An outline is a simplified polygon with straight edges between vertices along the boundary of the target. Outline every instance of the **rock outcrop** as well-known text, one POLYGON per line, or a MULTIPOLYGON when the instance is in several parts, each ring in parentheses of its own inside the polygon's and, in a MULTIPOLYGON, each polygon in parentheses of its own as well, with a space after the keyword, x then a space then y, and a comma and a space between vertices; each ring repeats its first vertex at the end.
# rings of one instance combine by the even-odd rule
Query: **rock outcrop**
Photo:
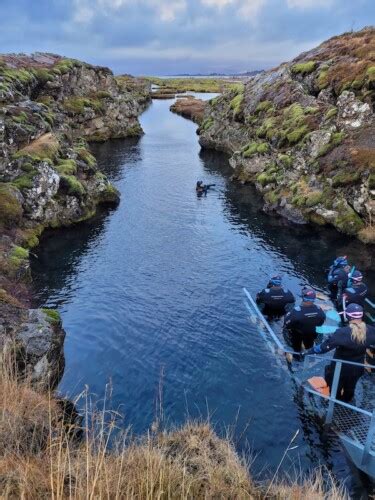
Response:
POLYGON ((150 84, 126 75, 115 78, 109 69, 54 55, 37 53, 33 55, 0 55, 0 317, 4 319, 0 325, 0 342, 5 346, 13 345, 18 353, 22 352, 23 365, 35 380, 53 383, 61 372, 64 333, 59 320, 51 321, 53 313, 27 309, 29 293, 26 283, 29 278, 28 262, 28 250, 38 244, 38 238, 44 228, 69 225, 86 219, 94 214, 99 204, 116 204, 119 200, 119 194, 97 167, 96 161, 88 149, 87 141, 103 141, 108 139, 142 135, 138 117, 150 100, 150 84))
POLYGON ((277 212, 298 223, 309 222, 334 225, 339 231, 356 236, 366 243, 375 243, 375 134, 374 123, 375 69, 375 28, 366 28, 361 31, 334 37, 313 50, 302 54, 292 61, 250 79, 243 89, 233 90, 211 100, 206 108, 205 117, 198 131, 201 147, 222 150, 231 154, 230 162, 234 170, 234 177, 240 181, 254 183, 264 196, 266 210, 277 212))

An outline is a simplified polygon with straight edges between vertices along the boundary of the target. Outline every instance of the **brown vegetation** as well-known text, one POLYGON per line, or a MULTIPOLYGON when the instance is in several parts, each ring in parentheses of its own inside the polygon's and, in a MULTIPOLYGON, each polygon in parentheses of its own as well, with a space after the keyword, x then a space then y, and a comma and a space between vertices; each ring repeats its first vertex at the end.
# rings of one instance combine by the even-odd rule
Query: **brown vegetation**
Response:
POLYGON ((191 97, 189 98, 176 100, 176 101, 170 108, 171 111, 189 119, 190 119, 199 124, 202 123, 204 115, 205 107, 205 101, 191 97))

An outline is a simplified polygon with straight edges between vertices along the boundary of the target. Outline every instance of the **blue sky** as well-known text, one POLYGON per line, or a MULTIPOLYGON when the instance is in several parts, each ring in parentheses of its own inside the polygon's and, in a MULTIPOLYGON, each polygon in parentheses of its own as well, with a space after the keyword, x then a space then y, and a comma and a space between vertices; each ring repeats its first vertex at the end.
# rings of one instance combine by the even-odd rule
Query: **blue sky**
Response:
POLYGON ((268 68, 290 59, 333 35, 375 23, 375 0, 26 0, 0 0, 0 52, 19 52, 48 51, 111 67, 117 73, 148 74, 167 74, 222 71, 227 72, 268 68))

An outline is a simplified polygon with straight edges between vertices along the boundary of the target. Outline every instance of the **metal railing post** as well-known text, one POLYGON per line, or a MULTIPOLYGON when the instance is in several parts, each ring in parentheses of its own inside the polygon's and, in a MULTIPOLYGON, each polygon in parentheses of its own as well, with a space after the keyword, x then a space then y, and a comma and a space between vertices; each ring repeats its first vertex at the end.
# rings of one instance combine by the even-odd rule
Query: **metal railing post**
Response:
POLYGON ((362 456, 361 465, 365 465, 367 462, 369 458, 369 454, 372 444, 373 439, 375 432, 375 409, 372 414, 371 420, 364 447, 362 456))
POLYGON ((330 393, 331 398, 329 402, 329 404, 325 422, 326 424, 330 424, 332 421, 335 402, 334 399, 337 399, 337 392, 340 376, 342 364, 341 361, 337 361, 336 364, 333 380, 331 388, 331 395, 330 393))

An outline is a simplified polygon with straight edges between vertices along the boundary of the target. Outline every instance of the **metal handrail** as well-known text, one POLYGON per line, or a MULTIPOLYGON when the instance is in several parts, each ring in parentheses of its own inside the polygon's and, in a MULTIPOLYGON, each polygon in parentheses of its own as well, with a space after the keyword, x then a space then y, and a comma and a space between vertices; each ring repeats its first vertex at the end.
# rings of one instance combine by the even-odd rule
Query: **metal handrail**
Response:
MULTIPOLYGON (((246 288, 243 288, 244 293, 249 300, 258 316, 262 321, 268 332, 270 334, 277 345, 283 352, 295 355, 301 356, 301 352, 297 352, 285 347, 277 336, 273 331, 256 303, 246 288)), ((368 366, 362 363, 359 363, 346 360, 332 358, 331 361, 335 362, 339 362, 356 366, 367 368, 368 366)), ((304 357, 312 357, 318 359, 326 360, 326 357, 318 354, 305 354, 304 357)))

